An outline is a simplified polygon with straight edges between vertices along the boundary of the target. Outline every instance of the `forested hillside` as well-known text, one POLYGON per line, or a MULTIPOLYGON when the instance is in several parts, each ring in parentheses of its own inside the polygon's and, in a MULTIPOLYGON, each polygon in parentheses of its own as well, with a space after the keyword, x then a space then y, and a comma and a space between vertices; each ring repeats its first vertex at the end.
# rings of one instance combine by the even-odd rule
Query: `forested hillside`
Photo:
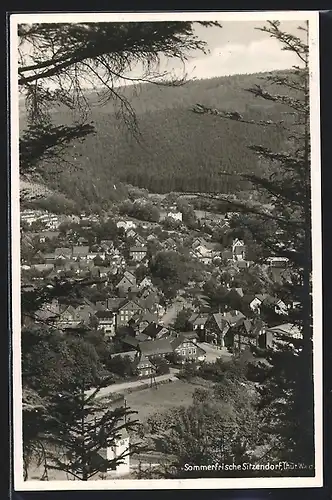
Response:
MULTIPOLYGON (((211 191, 232 192, 240 187, 229 177, 221 176, 219 172, 254 172, 265 167, 258 164, 257 156, 246 147, 251 144, 262 145, 277 150, 284 143, 282 128, 249 124, 192 113, 190 108, 197 103, 239 112, 248 120, 288 120, 282 105, 273 102, 256 99, 246 88, 262 83, 262 75, 236 75, 190 82, 180 87, 163 87, 146 84, 137 89, 127 86, 128 99, 136 112, 140 135, 139 142, 134 138, 124 124, 116 116, 116 108, 113 103, 91 107, 91 117, 96 129, 96 134, 87 137, 83 143, 71 145, 68 149, 66 160, 57 170, 58 174, 51 173, 47 178, 48 185, 63 192, 72 199, 89 202, 106 200, 114 197, 114 185, 127 183, 146 188, 153 192, 188 191, 211 191)), ((55 123, 68 123, 74 118, 65 109, 55 109, 53 115, 55 123)), ((21 129, 24 128, 24 110, 21 119, 21 129)), ((92 103, 95 98, 92 94, 88 97, 92 103)))

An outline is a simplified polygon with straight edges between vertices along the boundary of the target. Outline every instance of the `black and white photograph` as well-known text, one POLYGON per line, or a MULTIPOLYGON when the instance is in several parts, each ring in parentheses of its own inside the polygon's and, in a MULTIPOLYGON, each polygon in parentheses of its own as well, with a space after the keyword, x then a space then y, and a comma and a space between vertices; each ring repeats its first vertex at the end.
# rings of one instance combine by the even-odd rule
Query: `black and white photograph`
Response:
POLYGON ((11 225, 14 476, 16 490, 143 489, 193 489, 314 487, 322 485, 322 304, 318 11, 198 12, 164 13, 23 13, 10 15, 11 155, 11 225))

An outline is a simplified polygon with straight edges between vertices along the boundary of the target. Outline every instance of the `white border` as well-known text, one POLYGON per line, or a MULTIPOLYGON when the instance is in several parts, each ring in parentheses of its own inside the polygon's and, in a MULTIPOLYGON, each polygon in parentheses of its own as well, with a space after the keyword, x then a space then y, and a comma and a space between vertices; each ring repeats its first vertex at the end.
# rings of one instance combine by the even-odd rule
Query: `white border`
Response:
POLYGON ((323 443, 322 420, 322 281, 321 242, 321 176, 320 153, 320 123, 319 60, 319 26, 318 11, 287 11, 231 12, 196 12, 148 13, 74 13, 14 14, 10 15, 10 61, 11 99, 10 105, 11 119, 11 208, 12 254, 12 318, 13 332, 12 336, 13 356, 13 413, 14 461, 14 487, 16 491, 59 490, 105 490, 212 489, 284 488, 323 487, 323 468, 322 455, 323 443), (19 95, 17 81, 17 48, 18 44, 17 25, 21 23, 52 22, 98 22, 159 21, 171 20, 176 21, 263 21, 277 19, 281 21, 294 20, 298 21, 309 20, 310 58, 310 95, 312 175, 311 187, 312 197, 313 285, 314 362, 315 430, 315 453, 316 473, 315 477, 269 478, 243 478, 240 482, 237 478, 162 480, 101 480, 84 482, 74 481, 23 481, 22 422, 21 351, 20 338, 21 313, 20 294, 20 249, 19 162, 18 144, 19 136, 19 110, 18 105, 19 95))

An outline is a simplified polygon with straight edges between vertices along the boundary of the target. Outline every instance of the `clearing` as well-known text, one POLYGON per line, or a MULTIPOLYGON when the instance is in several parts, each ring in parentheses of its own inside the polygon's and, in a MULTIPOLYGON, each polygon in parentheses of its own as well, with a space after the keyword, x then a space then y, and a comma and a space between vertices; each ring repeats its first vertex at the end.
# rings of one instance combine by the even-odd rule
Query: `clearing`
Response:
POLYGON ((149 417, 158 412, 163 412, 175 406, 189 406, 192 402, 192 397, 194 392, 197 388, 202 387, 205 381, 193 381, 189 382, 180 380, 174 382, 164 383, 152 388, 149 388, 133 392, 125 396, 128 407, 139 412, 137 416, 142 423, 149 417))

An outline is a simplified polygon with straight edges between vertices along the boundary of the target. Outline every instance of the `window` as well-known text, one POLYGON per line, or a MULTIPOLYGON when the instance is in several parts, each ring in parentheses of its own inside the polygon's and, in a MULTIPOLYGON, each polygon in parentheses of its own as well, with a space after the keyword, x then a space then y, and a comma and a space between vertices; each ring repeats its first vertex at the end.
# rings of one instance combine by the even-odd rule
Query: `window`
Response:
POLYGON ((196 348, 193 349, 193 354, 196 354, 196 348))

